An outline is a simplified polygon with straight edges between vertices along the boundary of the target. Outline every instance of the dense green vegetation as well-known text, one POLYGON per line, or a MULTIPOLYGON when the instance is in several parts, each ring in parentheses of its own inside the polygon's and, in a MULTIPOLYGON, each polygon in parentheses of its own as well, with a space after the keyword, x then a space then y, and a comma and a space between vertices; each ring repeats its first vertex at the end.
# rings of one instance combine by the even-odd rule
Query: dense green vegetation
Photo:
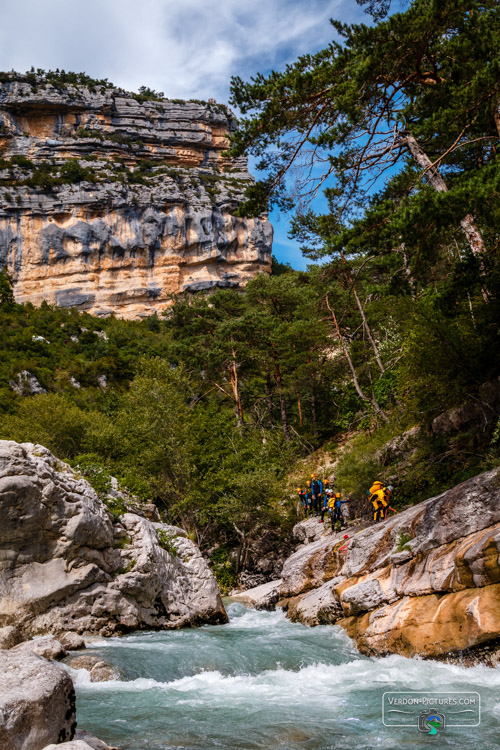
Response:
MULTIPOLYGON (((243 292, 227 291, 178 298, 165 316, 134 322, 95 318, 72 311, 15 304, 5 275, 0 283, 0 436, 40 442, 79 467, 102 493, 111 474, 141 498, 154 500, 169 521, 182 523, 203 546, 218 546, 213 558, 220 577, 229 586, 236 572, 228 551, 238 544, 240 564, 248 545, 268 527, 287 529, 295 514, 287 479, 296 462, 326 443, 343 445, 336 471, 337 485, 364 504, 366 489, 377 475, 396 484, 395 505, 416 502, 499 462, 500 429, 486 404, 482 424, 472 421, 444 434, 431 429, 433 420, 449 408, 468 403, 484 403, 480 385, 500 377, 499 142, 499 17, 494 2, 414 1, 407 10, 371 27, 335 25, 343 40, 314 56, 305 56, 282 72, 233 85, 233 102, 249 114, 231 145, 234 155, 249 149, 260 156, 268 177, 249 191, 245 212, 259 211, 269 198, 290 207, 288 173, 293 164, 300 182, 291 189, 298 208, 292 231, 303 243, 305 254, 323 262, 303 273, 274 261, 272 275, 255 278, 243 292), (24 369, 36 376, 47 394, 16 395, 10 385, 24 369), (322 168, 326 183, 326 210, 317 214, 306 204, 322 168), (405 443, 392 440, 415 426, 405 443), (305 171, 296 162, 303 154, 305 171)), ((375 14, 388 3, 368 3, 375 14)))

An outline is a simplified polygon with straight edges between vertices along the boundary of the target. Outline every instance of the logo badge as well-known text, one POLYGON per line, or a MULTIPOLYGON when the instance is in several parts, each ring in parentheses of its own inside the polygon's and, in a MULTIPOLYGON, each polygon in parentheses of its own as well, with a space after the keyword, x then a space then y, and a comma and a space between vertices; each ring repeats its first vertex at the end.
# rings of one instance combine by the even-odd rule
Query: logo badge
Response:
POLYGON ((419 716, 418 727, 419 731, 435 737, 438 732, 443 732, 445 729, 445 715, 442 713, 428 710, 426 711, 422 711, 419 716))

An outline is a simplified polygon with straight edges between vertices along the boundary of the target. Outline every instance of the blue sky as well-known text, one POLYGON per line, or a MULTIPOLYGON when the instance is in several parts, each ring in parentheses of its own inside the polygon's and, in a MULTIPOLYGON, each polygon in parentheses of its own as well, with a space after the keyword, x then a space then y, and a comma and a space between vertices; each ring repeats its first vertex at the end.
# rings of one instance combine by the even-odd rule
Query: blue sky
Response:
MULTIPOLYGON (((213 98, 227 103, 231 75, 239 75, 245 79, 257 73, 280 69, 303 53, 321 50, 331 39, 334 32, 328 21, 333 17, 343 21, 370 20, 353 0, 140 0, 88 0, 84 3, 67 0, 0 0, 0 69, 24 71, 33 66, 48 69, 60 68, 86 72, 96 78, 105 77, 127 90, 136 90, 143 84, 162 91, 170 98, 213 98)), ((297 244, 287 238, 289 225, 287 217, 273 215, 271 219, 275 228, 274 251, 279 260, 290 262, 296 268, 307 267, 297 244)))

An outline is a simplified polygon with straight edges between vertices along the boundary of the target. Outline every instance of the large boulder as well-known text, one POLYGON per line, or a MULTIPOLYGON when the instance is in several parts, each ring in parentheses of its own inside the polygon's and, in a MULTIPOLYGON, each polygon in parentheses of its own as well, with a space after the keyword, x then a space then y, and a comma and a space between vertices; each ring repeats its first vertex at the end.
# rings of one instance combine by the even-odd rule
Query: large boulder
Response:
POLYGON ((176 628, 186 625, 225 622, 227 618, 216 581, 197 547, 189 540, 181 529, 156 523, 133 513, 126 513, 118 520, 113 518, 88 482, 70 467, 56 459, 49 451, 38 445, 0 441, 0 512, 3 520, 0 529, 0 626, 17 625, 25 638, 35 634, 67 632, 108 635, 144 628, 176 628))
POLYGON ((75 695, 72 680, 66 671, 29 651, 10 650, 0 652, 0 683, 2 687, 0 694, 0 750, 40 750, 50 743, 56 744, 72 739, 76 727, 75 712, 75 695))
POLYGON ((351 534, 326 537, 301 547, 284 565, 279 594, 292 619, 312 625, 327 622, 340 624, 355 638, 361 651, 368 654, 398 653, 412 655, 440 656, 445 653, 462 651, 495 641, 500 635, 500 564, 500 467, 473 478, 442 494, 414 506, 378 524, 351 534))
POLYGON ((281 584, 281 579, 268 582, 242 592, 239 592, 231 595, 231 598, 235 600, 258 610, 274 610, 278 599, 278 591, 281 584))

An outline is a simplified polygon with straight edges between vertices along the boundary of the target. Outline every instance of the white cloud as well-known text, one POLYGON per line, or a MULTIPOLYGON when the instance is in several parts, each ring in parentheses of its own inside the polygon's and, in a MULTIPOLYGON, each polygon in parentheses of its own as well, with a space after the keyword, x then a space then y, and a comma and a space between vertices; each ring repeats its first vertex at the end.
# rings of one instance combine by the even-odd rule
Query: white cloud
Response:
POLYGON ((327 21, 331 16, 351 21, 361 13, 353 0, 220 0, 88 0, 84 4, 76 0, 0 0, 0 69, 27 70, 30 66, 84 71, 96 77, 106 77, 127 89, 135 89, 144 84, 163 91, 171 98, 214 98, 227 101, 230 76, 236 74, 246 78, 258 72, 280 67, 303 53, 320 49, 332 38, 333 30, 327 21))

